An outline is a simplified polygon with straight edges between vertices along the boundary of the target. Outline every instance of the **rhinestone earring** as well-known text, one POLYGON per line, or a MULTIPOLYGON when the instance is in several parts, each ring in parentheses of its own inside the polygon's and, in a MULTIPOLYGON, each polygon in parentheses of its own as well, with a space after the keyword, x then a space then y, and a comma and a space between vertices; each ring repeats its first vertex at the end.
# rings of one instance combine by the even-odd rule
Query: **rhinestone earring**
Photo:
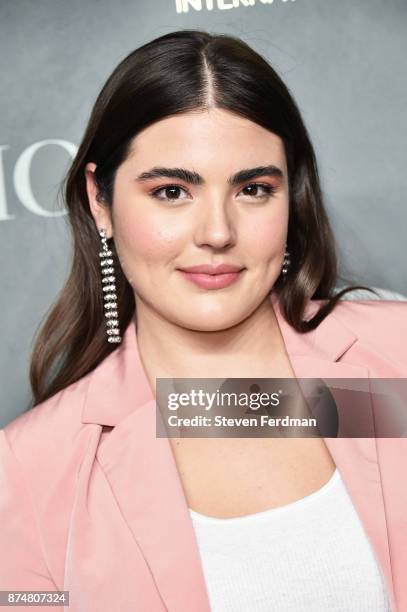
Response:
POLYGON ((283 279, 285 282, 286 278, 287 272, 291 262, 290 261, 290 254, 287 248, 287 243, 286 245, 285 252, 284 256, 283 265, 281 272, 283 276, 283 279))
POLYGON ((106 323, 107 342, 111 343, 120 343, 122 339, 120 335, 117 307, 117 300, 112 252, 107 245, 106 229, 100 229, 99 234, 101 238, 102 246, 102 250, 99 254, 102 277, 103 292, 106 323))

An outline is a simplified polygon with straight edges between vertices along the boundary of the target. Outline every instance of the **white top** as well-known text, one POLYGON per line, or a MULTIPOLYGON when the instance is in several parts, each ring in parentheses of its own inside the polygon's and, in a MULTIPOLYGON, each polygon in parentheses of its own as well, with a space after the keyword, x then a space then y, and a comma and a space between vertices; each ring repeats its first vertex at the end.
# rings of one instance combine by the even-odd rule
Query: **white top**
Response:
POLYGON ((189 509, 199 549, 212 612, 376 612, 391 611, 381 570, 361 522, 337 469, 332 477, 321 489, 288 505, 245 516, 225 519, 205 516, 189 509))

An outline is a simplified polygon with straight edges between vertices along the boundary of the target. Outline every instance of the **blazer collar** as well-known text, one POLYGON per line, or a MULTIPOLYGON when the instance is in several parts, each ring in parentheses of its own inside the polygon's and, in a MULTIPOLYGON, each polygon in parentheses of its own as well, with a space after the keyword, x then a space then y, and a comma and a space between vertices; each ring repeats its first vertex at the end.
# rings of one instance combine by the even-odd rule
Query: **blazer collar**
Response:
MULTIPOLYGON (((145 372, 137 344, 135 319, 133 318, 125 332, 122 343, 90 375, 81 421, 115 428, 99 443, 97 458, 134 538, 145 556, 166 609, 186 612, 193 608, 197 612, 210 612, 208 597, 192 523, 169 439, 156 437, 156 410, 155 399, 145 372)), ((394 607, 394 596, 383 492, 375 437, 367 438, 323 438, 341 475, 381 566, 394 607)), ((365 380, 364 386, 366 403, 364 414, 368 426, 374 431, 374 420, 369 400, 369 371, 367 367, 341 361, 350 347, 358 341, 357 336, 332 314, 328 315, 316 329, 304 335, 295 332, 282 316, 274 291, 270 297, 292 366, 297 377, 340 378, 356 378, 365 380)), ((346 394, 335 398, 339 411, 355 410, 346 394)), ((318 309, 318 302, 310 302, 306 309, 306 319, 318 309)))

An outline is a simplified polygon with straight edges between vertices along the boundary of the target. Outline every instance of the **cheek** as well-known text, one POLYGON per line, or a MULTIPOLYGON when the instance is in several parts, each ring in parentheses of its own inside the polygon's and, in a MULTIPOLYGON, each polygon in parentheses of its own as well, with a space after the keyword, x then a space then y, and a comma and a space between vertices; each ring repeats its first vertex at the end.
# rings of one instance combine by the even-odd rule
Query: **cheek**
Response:
POLYGON ((116 225, 117 239, 120 245, 121 256, 128 263, 142 261, 146 263, 161 262, 171 258, 177 250, 180 243, 180 238, 176 230, 163 224, 162 219, 158 220, 153 217, 147 217, 144 215, 142 222, 136 219, 131 219, 122 217, 119 224, 116 225))
POLYGON ((245 229, 245 242, 247 255, 253 257, 255 261, 268 260, 279 255, 282 249, 284 249, 287 229, 287 223, 285 219, 277 219, 265 219, 259 220, 247 225, 245 229))

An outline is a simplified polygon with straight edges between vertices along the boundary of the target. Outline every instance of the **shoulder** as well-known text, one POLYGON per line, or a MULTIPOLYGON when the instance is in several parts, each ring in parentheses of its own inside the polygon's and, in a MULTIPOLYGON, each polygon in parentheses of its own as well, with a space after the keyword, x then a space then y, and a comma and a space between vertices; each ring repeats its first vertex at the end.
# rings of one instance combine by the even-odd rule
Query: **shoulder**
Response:
POLYGON ((62 432, 62 436, 69 437, 70 434, 74 434, 81 422, 81 411, 91 376, 87 375, 58 392, 48 399, 40 403, 19 415, 5 426, 4 430, 13 445, 18 446, 24 438, 28 439, 48 437, 50 433, 62 432))
POLYGON ((72 470, 79 466, 89 442, 90 435, 94 432, 95 426, 82 423, 81 418, 83 404, 85 400, 88 386, 90 381, 91 373, 32 408, 22 413, 1 429, 0 445, 3 453, 9 458, 7 464, 11 466, 15 465, 24 470, 27 480, 34 486, 41 481, 52 480, 54 474, 60 474, 67 469, 68 463, 72 470))
POLYGON ((407 330, 407 301, 371 300, 340 300, 332 312, 333 316, 339 319, 348 326, 353 328, 355 332, 363 332, 367 330, 380 333, 387 332, 391 334, 407 330), (372 324, 380 324, 379 330, 372 330, 372 324))
POLYGON ((340 300, 330 315, 340 322, 357 336, 359 340, 379 350, 383 350, 394 359, 402 362, 407 363, 407 344, 405 340, 407 336, 407 301, 373 300, 340 300))

